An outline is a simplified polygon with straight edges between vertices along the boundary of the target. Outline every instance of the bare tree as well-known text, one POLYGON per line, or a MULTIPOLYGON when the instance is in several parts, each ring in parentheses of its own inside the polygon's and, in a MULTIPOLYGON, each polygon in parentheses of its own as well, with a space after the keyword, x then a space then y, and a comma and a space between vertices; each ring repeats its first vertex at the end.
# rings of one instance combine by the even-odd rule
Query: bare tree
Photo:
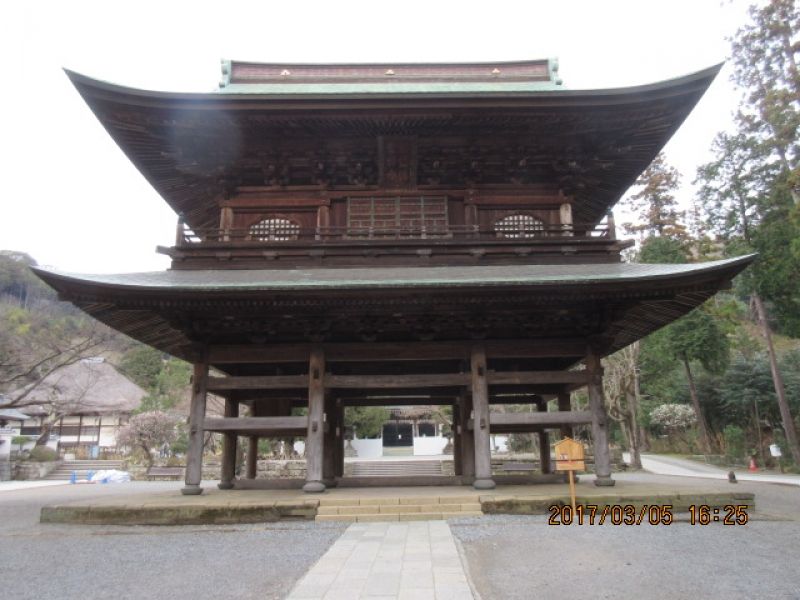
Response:
POLYGON ((628 449, 631 455, 631 465, 635 468, 642 468, 641 461, 641 438, 639 424, 640 402, 639 369, 639 343, 636 342, 608 357, 605 362, 605 374, 603 382, 608 414, 610 418, 619 423, 622 432, 628 449))

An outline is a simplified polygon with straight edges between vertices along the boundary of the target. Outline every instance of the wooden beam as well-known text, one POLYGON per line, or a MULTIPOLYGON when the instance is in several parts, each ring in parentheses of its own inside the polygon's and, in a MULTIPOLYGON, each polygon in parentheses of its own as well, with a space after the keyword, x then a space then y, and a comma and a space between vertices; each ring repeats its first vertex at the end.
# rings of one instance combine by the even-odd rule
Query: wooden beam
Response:
POLYGON ((489 371, 487 377, 489 385, 553 384, 579 383, 585 386, 588 382, 589 376, 586 370, 578 370, 574 371, 511 371, 507 372, 489 371))
POLYGON ((411 398, 397 397, 375 398, 342 398, 342 402, 344 406, 352 406, 356 407, 371 406, 444 406, 453 405, 453 395, 447 396, 421 397, 411 398))
POLYGON ((220 377, 210 377, 208 380, 208 390, 213 391, 236 390, 258 390, 281 389, 305 389, 308 385, 308 375, 289 375, 287 376, 242 376, 220 377))
POLYGON ((206 418, 204 427, 205 431, 226 432, 252 436, 257 434, 261 437, 282 435, 303 436, 306 432, 308 417, 304 416, 292 416, 290 417, 249 417, 227 418, 206 418))
POLYGON ((588 424, 592 422, 592 411, 552 411, 550 412, 499 413, 490 413, 490 424, 494 429, 494 426, 519 425, 541 426, 546 425, 554 428, 569 424, 569 425, 588 424))
POLYGON ((350 389, 390 389, 414 387, 448 387, 468 385, 470 381, 470 375, 465 373, 445 373, 441 374, 419 374, 397 375, 327 375, 326 381, 327 388, 350 389))
MULTIPOLYGON (((469 357, 471 340, 446 342, 420 342, 334 343, 323 345, 327 362, 357 362, 465 359, 469 357)), ((214 365, 235 364, 270 363, 305 362, 312 348, 311 344, 298 343, 263 346, 239 345, 218 345, 209 348, 209 362, 214 365)), ((535 340, 489 340, 485 342, 486 354, 492 358, 546 358, 583 357, 585 350, 585 341, 577 339, 535 340)))

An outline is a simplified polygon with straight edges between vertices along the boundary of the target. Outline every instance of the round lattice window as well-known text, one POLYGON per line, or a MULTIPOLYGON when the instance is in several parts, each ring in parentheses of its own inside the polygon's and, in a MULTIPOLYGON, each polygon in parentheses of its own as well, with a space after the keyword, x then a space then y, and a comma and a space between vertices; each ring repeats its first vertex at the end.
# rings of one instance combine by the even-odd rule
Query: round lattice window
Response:
POLYGON ((252 238, 261 241, 280 241, 295 240, 299 237, 300 226, 290 220, 279 218, 263 219, 250 227, 249 231, 252 238))
POLYGON ((544 231, 544 222, 529 215, 515 214, 503 218, 495 222, 494 229, 499 235, 509 238, 529 238, 543 235, 544 231))

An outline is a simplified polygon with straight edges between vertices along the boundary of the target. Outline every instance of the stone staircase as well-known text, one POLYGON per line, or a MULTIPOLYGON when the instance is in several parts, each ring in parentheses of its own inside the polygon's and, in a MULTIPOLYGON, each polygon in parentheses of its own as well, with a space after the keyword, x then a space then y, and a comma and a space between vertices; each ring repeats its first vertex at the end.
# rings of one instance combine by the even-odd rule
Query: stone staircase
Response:
POLYGON ((106 470, 123 470, 123 461, 107 460, 77 460, 73 461, 64 461, 54 470, 44 477, 45 480, 70 480, 73 472, 76 473, 77 480, 86 480, 89 471, 95 472, 106 470))
POLYGON ((358 461, 352 463, 352 477, 402 477, 425 476, 443 476, 441 460, 388 460, 384 461, 378 460, 374 461, 358 461))
POLYGON ((315 521, 335 521, 358 522, 438 520, 461 517, 483 516, 479 495, 432 496, 396 497, 385 497, 321 498, 315 521))

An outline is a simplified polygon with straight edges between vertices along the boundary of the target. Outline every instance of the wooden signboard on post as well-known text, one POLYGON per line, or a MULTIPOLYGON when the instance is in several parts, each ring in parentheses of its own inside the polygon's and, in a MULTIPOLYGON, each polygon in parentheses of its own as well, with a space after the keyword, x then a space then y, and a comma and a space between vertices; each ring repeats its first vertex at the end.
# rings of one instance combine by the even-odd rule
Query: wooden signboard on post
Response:
POLYGON ((556 471, 568 471, 572 512, 574 517, 576 508, 576 498, 573 472, 579 470, 585 470, 584 449, 581 443, 571 438, 567 437, 553 445, 554 446, 556 461, 556 471))

